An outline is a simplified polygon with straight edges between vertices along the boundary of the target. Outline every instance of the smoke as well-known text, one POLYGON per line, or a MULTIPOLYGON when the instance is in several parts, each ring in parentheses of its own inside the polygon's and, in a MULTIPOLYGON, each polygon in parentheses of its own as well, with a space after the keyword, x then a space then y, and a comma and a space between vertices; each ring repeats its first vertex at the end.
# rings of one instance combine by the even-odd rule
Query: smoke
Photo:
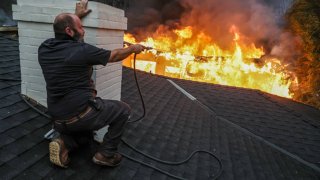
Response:
POLYGON ((279 12, 285 12, 283 4, 287 1, 254 0, 246 0, 244 1, 234 0, 149 0, 133 0, 127 12, 128 22, 128 31, 138 37, 142 38, 151 34, 160 26, 164 26, 170 29, 182 26, 191 26, 199 31, 201 31, 210 36, 218 45, 224 49, 230 49, 235 34, 229 32, 232 26, 236 26, 240 33, 241 41, 245 43, 254 43, 258 47, 264 47, 267 54, 279 56, 286 53, 286 58, 290 58, 288 54, 292 53, 294 48, 291 41, 297 39, 287 32, 283 32, 283 20, 280 16, 279 12))
POLYGON ((208 34, 222 47, 227 47, 232 41, 234 35, 229 32, 231 27, 234 25, 238 28, 242 41, 247 42, 255 42, 257 46, 264 45, 271 45, 276 39, 274 38, 276 34, 279 34, 279 29, 277 26, 276 17, 271 8, 265 5, 262 1, 256 0, 236 1, 238 0, 202 0, 201 2, 197 2, 197 0, 183 0, 184 6, 191 8, 190 12, 185 12, 182 19, 182 24, 191 24, 191 26, 199 27, 208 34))
POLYGON ((180 20, 182 14, 185 10, 182 6, 179 0, 132 0, 130 3, 129 8, 126 12, 126 16, 128 17, 128 28, 129 32, 137 36, 142 35, 147 35, 155 31, 158 27, 162 25, 170 27, 174 27, 180 20))

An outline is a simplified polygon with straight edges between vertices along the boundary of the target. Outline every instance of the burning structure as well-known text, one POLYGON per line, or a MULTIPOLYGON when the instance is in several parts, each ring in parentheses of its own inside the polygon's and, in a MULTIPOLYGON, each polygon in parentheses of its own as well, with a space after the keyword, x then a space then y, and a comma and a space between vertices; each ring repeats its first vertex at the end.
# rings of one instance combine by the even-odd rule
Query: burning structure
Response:
MULTIPOLYGON (((241 87, 256 89, 300 101, 320 108, 319 85, 319 62, 317 56, 305 56, 311 51, 310 43, 304 48, 304 43, 308 42, 308 37, 302 37, 308 31, 302 22, 311 22, 307 19, 297 19, 296 9, 301 6, 305 7, 308 5, 315 8, 319 7, 319 2, 299 0, 294 2, 290 0, 276 1, 252 0, 246 1, 224 0, 205 0, 200 2, 192 0, 158 1, 136 1, 131 3, 127 14, 129 21, 129 31, 124 40, 133 43, 142 43, 155 49, 138 56, 137 68, 141 70, 171 77, 241 87), (289 12, 287 16, 288 21, 283 17, 284 12, 289 12)), ((123 62, 125 66, 133 67, 132 57, 123 62)), ((319 24, 320 15, 315 13, 313 21, 317 19, 319 24)), ((298 16, 307 18, 309 16, 298 16)))

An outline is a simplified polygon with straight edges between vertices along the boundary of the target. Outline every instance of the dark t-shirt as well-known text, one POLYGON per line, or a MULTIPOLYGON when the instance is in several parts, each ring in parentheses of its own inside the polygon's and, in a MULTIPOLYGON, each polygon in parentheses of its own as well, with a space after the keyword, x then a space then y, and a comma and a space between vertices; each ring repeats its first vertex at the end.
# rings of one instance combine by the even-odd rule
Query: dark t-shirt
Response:
POLYGON ((93 94, 95 90, 93 82, 91 79, 92 71, 92 65, 106 65, 110 57, 111 51, 95 47, 86 43, 83 43, 72 40, 60 40, 51 38, 45 41, 41 44, 38 50, 38 59, 43 72, 46 83, 47 95, 48 112, 54 119, 64 119, 72 117, 83 111, 87 106, 89 100, 93 98, 93 94))

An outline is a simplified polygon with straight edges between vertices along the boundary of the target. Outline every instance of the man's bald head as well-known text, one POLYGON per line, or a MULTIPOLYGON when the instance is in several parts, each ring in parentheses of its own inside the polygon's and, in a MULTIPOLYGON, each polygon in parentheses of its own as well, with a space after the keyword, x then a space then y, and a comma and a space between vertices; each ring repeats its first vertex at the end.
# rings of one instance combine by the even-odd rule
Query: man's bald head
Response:
POLYGON ((55 32, 55 37, 59 39, 65 37, 67 35, 65 31, 66 28, 68 27, 72 29, 74 29, 75 25, 75 18, 77 18, 77 16, 71 13, 62 13, 57 16, 56 17, 53 24, 54 34, 55 32))

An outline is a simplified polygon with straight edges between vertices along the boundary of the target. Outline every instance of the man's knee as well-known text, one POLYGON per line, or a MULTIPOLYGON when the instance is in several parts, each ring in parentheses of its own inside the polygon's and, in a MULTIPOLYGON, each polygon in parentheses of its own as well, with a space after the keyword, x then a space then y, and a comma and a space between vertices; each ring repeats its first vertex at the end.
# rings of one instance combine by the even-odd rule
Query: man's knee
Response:
POLYGON ((119 113, 118 115, 119 115, 117 119, 118 123, 123 123, 125 124, 130 118, 131 112, 131 108, 127 103, 120 101, 115 102, 117 103, 117 109, 119 113))
POLYGON ((122 113, 123 115, 129 117, 131 113, 131 108, 127 103, 120 101, 121 105, 122 113))
POLYGON ((105 111, 110 113, 109 114, 113 114, 114 119, 115 118, 128 119, 131 113, 131 107, 126 103, 121 101, 113 100, 104 100, 105 111))

